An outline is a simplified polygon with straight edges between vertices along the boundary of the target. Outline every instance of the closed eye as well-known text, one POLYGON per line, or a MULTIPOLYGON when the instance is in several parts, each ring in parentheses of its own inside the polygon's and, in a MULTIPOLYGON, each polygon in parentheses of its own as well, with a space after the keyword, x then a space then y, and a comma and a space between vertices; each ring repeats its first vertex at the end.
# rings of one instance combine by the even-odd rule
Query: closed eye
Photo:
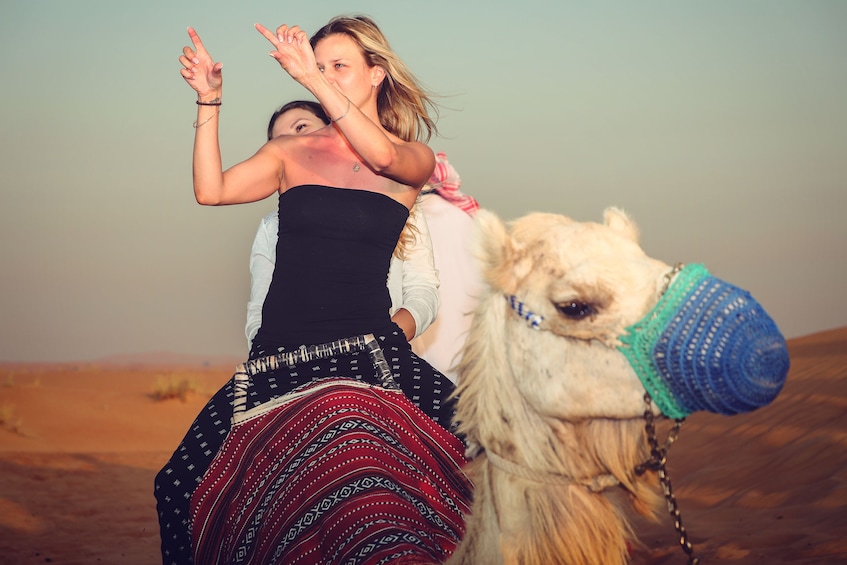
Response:
POLYGON ((568 302, 557 304, 555 306, 558 312, 567 317, 576 320, 580 320, 594 315, 598 312, 594 305, 575 301, 568 302))

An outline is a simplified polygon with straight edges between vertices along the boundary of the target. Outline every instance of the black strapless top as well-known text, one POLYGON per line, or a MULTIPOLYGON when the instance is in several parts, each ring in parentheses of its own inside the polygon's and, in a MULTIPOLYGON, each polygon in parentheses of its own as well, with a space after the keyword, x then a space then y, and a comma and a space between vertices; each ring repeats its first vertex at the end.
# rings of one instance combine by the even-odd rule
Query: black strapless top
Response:
POLYGON ((391 256, 408 216, 406 207, 385 195, 369 191, 313 185, 291 187, 279 196, 279 232, 274 273, 263 308, 262 324, 254 340, 267 350, 283 345, 317 344, 371 332, 390 324, 390 299, 386 285, 391 256))

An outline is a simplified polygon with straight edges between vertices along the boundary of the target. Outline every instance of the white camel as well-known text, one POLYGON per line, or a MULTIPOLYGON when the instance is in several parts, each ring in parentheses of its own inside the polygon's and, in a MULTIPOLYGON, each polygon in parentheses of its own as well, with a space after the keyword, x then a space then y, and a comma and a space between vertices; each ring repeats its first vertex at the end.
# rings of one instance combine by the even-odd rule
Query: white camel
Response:
MULTIPOLYGON (((658 406, 645 403, 645 387, 620 347, 628 327, 645 318, 661 298, 676 270, 667 264, 647 256, 638 244, 638 229, 626 214, 614 207, 606 210, 603 224, 577 222, 561 215, 534 213, 512 222, 508 227, 489 211, 478 214, 476 246, 487 287, 479 303, 459 367, 457 420, 468 441, 482 449, 466 469, 474 484, 473 513, 467 517, 465 537, 448 564, 580 564, 612 565, 626 563, 634 536, 626 516, 626 499, 638 513, 654 517, 663 501, 654 471, 638 475, 634 470, 650 456, 645 430, 645 405, 659 416, 658 406)), ((780 371, 788 371, 781 334, 772 348, 780 371)), ((775 376, 767 395, 777 395, 785 374, 775 376)))
MULTIPOLYGON (((663 477, 662 450, 644 425, 661 413, 677 419, 699 409, 728 414, 751 410, 775 398, 789 369, 785 343, 772 321, 747 293, 710 276, 702 265, 675 268, 647 256, 639 246, 636 226, 621 210, 608 209, 603 224, 578 222, 556 214, 531 214, 506 225, 492 213, 480 210, 477 217, 479 254, 486 283, 460 362, 456 420, 468 443, 480 449, 465 470, 475 487, 470 515, 464 502, 439 493, 465 491, 466 480, 440 473, 462 473, 459 441, 452 444, 450 457, 432 458, 404 449, 405 426, 421 430, 410 442, 439 433, 425 415, 400 425, 395 439, 385 440, 396 428, 380 419, 410 402, 398 393, 345 381, 317 383, 311 393, 299 392, 274 401, 255 415, 239 420, 191 500, 196 555, 217 555, 217 562, 255 562, 254 555, 299 555, 303 563, 334 562, 321 548, 290 543, 326 511, 344 513, 350 507, 336 502, 335 492, 356 493, 363 506, 375 503, 365 484, 392 495, 393 473, 423 477, 419 491, 437 500, 449 515, 426 517, 437 525, 427 559, 443 559, 453 547, 465 519, 464 536, 447 563, 469 565, 612 565, 625 563, 634 537, 626 517, 627 505, 646 515, 654 514, 663 501, 656 483, 670 489, 663 477), (324 438, 336 438, 335 427, 326 430, 324 412, 345 421, 378 422, 351 441, 369 454, 346 459, 347 451, 324 438), (357 461, 378 461, 373 476, 351 484, 345 472, 334 476, 336 468, 357 461), (311 500, 310 489, 289 492, 293 472, 326 495, 311 500), (290 524, 282 508, 296 498, 303 507, 290 524), (641 473, 647 460, 658 463, 641 473)), ((375 545, 360 548, 344 537, 323 534, 328 545, 348 543, 344 550, 367 555, 375 545)), ((248 372, 242 365, 237 374, 236 399, 247 394, 248 372)), ((395 542, 396 533, 390 529, 379 549, 395 542)), ((297 351, 272 358, 281 364, 297 351)), ((339 521, 325 520, 328 531, 339 521)), ((420 563, 421 555, 402 561, 420 563)))

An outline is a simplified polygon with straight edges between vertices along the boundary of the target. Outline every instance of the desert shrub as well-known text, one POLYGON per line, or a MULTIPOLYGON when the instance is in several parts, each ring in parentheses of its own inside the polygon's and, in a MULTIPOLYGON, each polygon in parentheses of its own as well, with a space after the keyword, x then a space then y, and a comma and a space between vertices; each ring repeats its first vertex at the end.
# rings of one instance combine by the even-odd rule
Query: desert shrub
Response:
POLYGON ((8 404, 0 405, 0 427, 8 430, 14 433, 22 434, 22 419, 15 416, 15 410, 13 406, 8 404))
POLYGON ((185 402, 190 395, 198 391, 198 385, 195 379, 178 375, 158 376, 150 396, 157 401, 162 401, 170 399, 178 399, 185 402))

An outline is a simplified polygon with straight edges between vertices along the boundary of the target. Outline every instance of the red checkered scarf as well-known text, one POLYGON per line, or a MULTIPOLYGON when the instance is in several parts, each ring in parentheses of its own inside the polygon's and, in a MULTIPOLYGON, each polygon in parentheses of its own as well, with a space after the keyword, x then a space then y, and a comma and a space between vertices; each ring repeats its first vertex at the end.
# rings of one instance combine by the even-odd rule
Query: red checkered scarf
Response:
POLYGON ((472 197, 460 192, 461 180, 458 173, 453 166, 449 164, 445 153, 440 152, 436 154, 436 163, 434 171, 428 183, 439 195, 465 212, 472 216, 479 208, 478 202, 472 197))

